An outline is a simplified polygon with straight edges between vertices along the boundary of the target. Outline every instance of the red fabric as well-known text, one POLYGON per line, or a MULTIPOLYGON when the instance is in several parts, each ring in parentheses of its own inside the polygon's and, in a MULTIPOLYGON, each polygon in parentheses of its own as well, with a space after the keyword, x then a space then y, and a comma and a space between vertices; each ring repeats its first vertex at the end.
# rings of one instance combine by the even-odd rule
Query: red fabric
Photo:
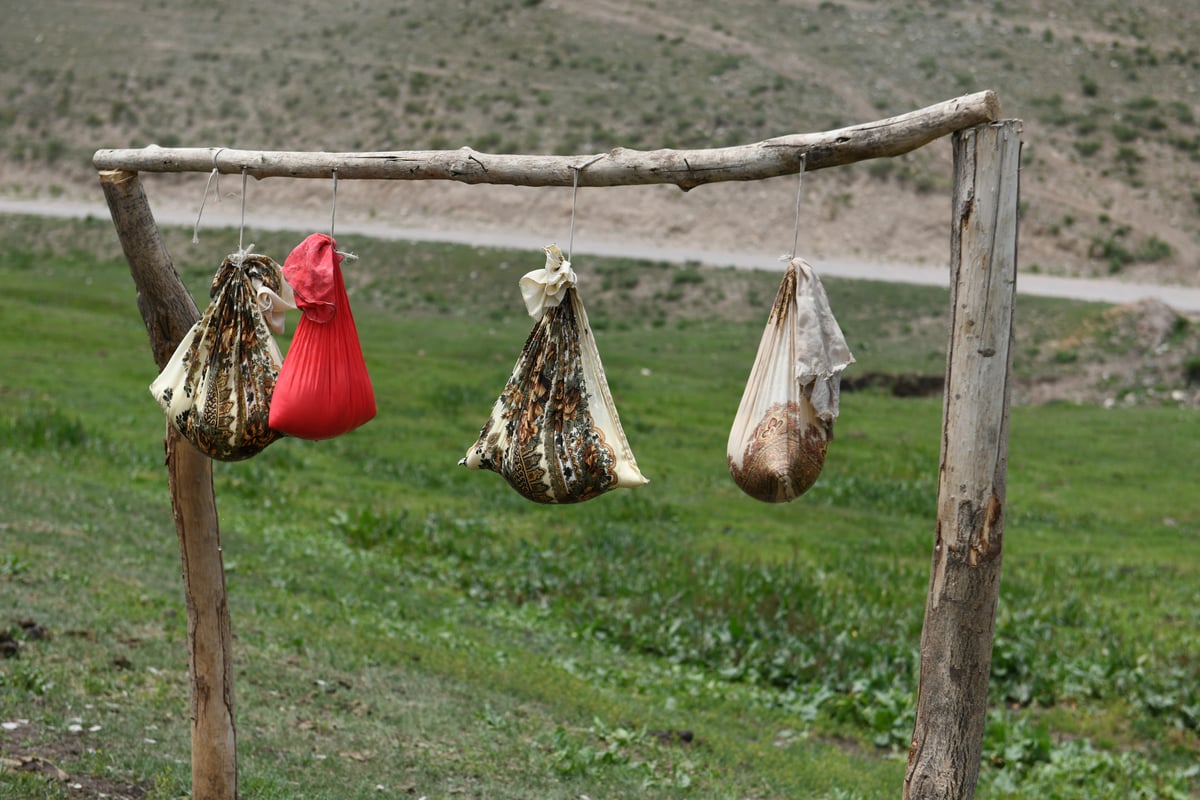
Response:
POLYGON ((269 424, 271 428, 292 436, 307 439, 327 439, 349 432, 373 418, 377 412, 374 392, 365 363, 340 268, 342 258, 336 251, 336 243, 327 234, 313 233, 291 252, 282 267, 284 276, 293 289, 302 316, 283 362, 271 401, 269 424))

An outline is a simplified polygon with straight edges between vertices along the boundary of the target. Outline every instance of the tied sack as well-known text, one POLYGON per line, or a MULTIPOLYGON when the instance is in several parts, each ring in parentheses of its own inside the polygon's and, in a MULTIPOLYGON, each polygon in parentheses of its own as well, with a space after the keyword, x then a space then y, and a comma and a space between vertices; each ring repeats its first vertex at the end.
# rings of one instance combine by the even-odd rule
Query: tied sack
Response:
POLYGON ((364 359, 340 268, 342 257, 336 250, 336 242, 326 234, 315 233, 310 235, 288 255, 283 266, 283 274, 295 292, 295 301, 303 312, 279 375, 270 409, 270 427, 292 436, 312 440, 327 439, 349 432, 376 416, 376 400, 364 359))
POLYGON ((506 384, 477 440, 459 463, 469 468, 497 471, 518 493, 532 501, 553 505, 586 501, 612 489, 639 486, 648 482, 639 470, 620 423, 582 302, 575 288, 576 274, 557 246, 545 247, 546 266, 523 275, 519 285, 529 314, 537 321, 506 384))
POLYGON ((840 374, 854 359, 830 308, 825 291, 811 265, 798 257, 788 263, 728 439, 727 459, 734 482, 748 495, 764 502, 790 502, 814 485, 823 467, 827 448, 839 410, 840 374))
POLYGON ((187 333, 149 390, 166 413, 169 423, 198 450, 214 459, 233 462, 254 456, 282 435, 269 424, 269 405, 282 361, 280 351, 271 334, 283 332, 285 310, 297 308, 279 265, 265 255, 240 252, 227 256, 214 277, 210 291, 210 303, 200 320, 187 333))

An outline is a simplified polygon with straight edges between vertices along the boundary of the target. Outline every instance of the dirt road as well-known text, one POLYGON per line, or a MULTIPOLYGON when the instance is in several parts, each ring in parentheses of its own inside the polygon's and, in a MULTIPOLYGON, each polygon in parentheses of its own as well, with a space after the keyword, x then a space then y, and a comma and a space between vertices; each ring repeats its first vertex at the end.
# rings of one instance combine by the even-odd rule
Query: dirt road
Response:
MULTIPOLYGON (((1020 273, 1017 290, 1022 294, 1124 304, 1152 297, 1189 316, 1200 316, 1200 288, 1020 273)), ((612 240, 578 236, 574 244, 575 254, 642 258, 673 263, 696 262, 704 265, 762 269, 783 268, 778 253, 749 250, 723 252, 636 239, 612 240)), ((408 227, 351 218, 337 225, 338 235, 355 234, 384 239, 444 242, 538 250, 547 243, 543 234, 533 230, 497 229, 459 224, 447 219, 441 227, 408 227)), ((815 268, 824 276, 942 286, 948 285, 948 268, 833 258, 813 259, 815 268)), ((79 218, 90 216, 106 219, 109 212, 102 202, 89 203, 73 200, 0 198, 0 214, 79 218)), ((255 215, 253 222, 255 229, 307 232, 329 227, 329 213, 303 209, 293 214, 272 216, 255 215)), ((238 205, 227 202, 206 207, 203 219, 204 227, 239 225, 238 205)), ((196 211, 180 208, 154 208, 159 224, 190 226, 196 222, 196 211)))

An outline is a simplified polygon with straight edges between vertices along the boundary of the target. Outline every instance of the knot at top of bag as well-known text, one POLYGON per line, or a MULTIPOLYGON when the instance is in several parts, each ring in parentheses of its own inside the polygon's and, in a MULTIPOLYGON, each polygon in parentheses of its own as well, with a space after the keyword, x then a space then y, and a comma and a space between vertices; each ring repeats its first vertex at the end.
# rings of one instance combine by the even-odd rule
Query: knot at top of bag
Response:
POLYGON ((321 324, 331 321, 337 313, 337 301, 338 287, 342 284, 340 268, 342 257, 336 250, 336 243, 328 234, 312 233, 292 251, 283 264, 283 275, 292 287, 297 305, 308 319, 321 324))
POLYGON ((574 287, 577 281, 577 276, 557 245, 550 245, 544 248, 546 263, 543 268, 530 271, 520 279, 519 286, 529 315, 536 320, 540 319, 547 308, 552 308, 559 305, 567 295, 570 288, 574 287))
POLYGON ((266 255, 252 253, 247 250, 227 255, 215 274, 210 289, 210 298, 214 298, 227 283, 237 279, 246 280, 250 286, 255 280, 260 285, 277 293, 286 292, 284 279, 280 266, 266 255))

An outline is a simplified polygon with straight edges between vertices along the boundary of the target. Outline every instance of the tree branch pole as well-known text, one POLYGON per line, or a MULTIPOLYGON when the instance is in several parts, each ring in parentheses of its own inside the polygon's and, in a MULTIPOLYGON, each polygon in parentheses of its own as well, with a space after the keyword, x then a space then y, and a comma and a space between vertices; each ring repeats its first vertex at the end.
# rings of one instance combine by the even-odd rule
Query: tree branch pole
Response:
MULTIPOLYGON (((234 800, 237 796, 237 772, 231 628, 210 459, 191 446, 169 423, 165 439, 166 461, 173 513, 179 542, 187 612, 192 748, 192 799, 197 800, 234 800)), ((122 171, 102 171, 100 181, 138 292, 137 303, 145 323, 156 364, 162 370, 182 338, 200 316, 195 302, 183 284, 164 245, 137 173, 122 171)))
POLYGON ((979 774, 1001 569, 1008 448, 1010 387, 1016 271, 1021 124, 1012 120, 965 130, 954 135, 954 188, 951 245, 951 330, 946 372, 935 542, 920 650, 920 673, 915 726, 909 752, 903 797, 907 800, 971 800, 979 774))
POLYGON ((254 177, 329 178, 335 168, 339 179, 448 180, 471 184, 500 184, 526 186, 572 186, 577 173, 580 187, 661 184, 674 184, 685 190, 718 181, 749 181, 839 166, 869 159, 902 155, 957 130, 999 119, 1000 103, 992 91, 982 91, 887 119, 820 133, 786 135, 741 146, 692 150, 663 149, 648 151, 617 148, 606 153, 570 156, 484 154, 465 147, 457 150, 342 153, 237 150, 224 148, 163 148, 152 145, 141 149, 98 150, 92 162, 99 171, 115 169, 148 172, 198 172, 245 173, 254 177), (582 163, 596 158, 585 170, 577 170, 582 163))

